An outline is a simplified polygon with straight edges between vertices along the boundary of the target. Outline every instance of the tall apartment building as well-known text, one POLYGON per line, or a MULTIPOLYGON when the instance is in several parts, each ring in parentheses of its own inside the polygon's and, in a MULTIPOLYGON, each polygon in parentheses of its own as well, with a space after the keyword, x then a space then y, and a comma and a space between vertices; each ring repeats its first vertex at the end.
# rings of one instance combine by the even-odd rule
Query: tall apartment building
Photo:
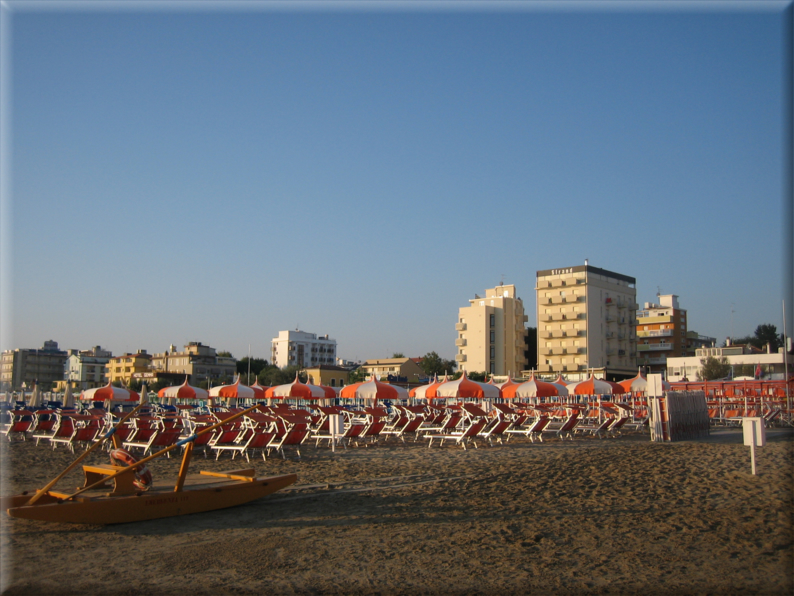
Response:
POLYGON ((632 277, 591 266, 586 263, 582 266, 536 271, 536 282, 538 337, 538 370, 542 373, 554 374, 563 373, 571 380, 584 379, 593 371, 609 379, 627 378, 637 374, 635 326, 636 319, 636 280, 632 277))
POLYGON ((682 357, 687 356, 688 335, 687 326, 687 312, 679 307, 678 295, 659 295, 659 304, 645 302, 642 310, 637 310, 637 357, 638 365, 645 367, 648 373, 663 373, 666 377, 667 367, 667 358, 672 357, 682 357))
POLYGON ((64 366, 64 380, 70 383, 73 388, 80 390, 84 390, 103 386, 107 384, 106 375, 106 365, 112 356, 112 351, 104 350, 99 346, 95 346, 90 350, 69 350, 64 366))
POLYGON ((62 381, 64 376, 64 364, 67 357, 67 352, 58 348, 58 343, 52 340, 47 340, 40 349, 19 349, 3 351, 0 361, 0 389, 18 391, 24 388, 31 389, 36 382, 44 389, 49 389, 52 384, 58 381, 62 381))
POLYGON ((179 375, 187 375, 189 383, 194 385, 200 382, 232 378, 236 373, 236 360, 230 357, 218 356, 215 348, 204 345, 200 342, 191 342, 184 346, 184 351, 178 351, 172 344, 166 352, 153 354, 151 365, 152 377, 177 379, 179 375))
POLYGON ((458 335, 455 343, 459 350, 455 357, 460 371, 475 372, 484 372, 497 375, 516 374, 527 367, 526 351, 527 319, 522 300, 517 297, 514 285, 501 285, 485 291, 485 297, 476 296, 469 300, 469 306, 460 308, 456 328, 458 335))
POLYGON ((271 340, 271 362, 280 368, 290 366, 311 367, 323 364, 333 365, 336 361, 336 351, 337 347, 336 340, 332 339, 327 335, 322 336, 297 330, 280 331, 278 337, 271 340))

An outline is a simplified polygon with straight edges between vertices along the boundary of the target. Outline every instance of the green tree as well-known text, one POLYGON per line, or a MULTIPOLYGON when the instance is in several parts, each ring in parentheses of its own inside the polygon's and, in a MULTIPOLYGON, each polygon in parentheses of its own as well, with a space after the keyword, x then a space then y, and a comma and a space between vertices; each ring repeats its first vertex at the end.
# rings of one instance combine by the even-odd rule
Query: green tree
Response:
POLYGON ((359 367, 349 372, 349 384, 357 383, 365 381, 368 375, 366 371, 363 367, 359 367))
POLYGON ((218 357, 222 357, 233 358, 233 355, 228 351, 219 351, 216 353, 218 357))
POLYGON ((442 375, 446 373, 453 374, 457 365, 454 360, 448 360, 441 358, 434 350, 424 355, 419 363, 420 368, 429 376, 436 374, 438 375, 442 375))
POLYGON ((783 344, 781 336, 778 333, 775 325, 769 324, 762 324, 757 327, 754 334, 756 342, 754 345, 760 349, 764 349, 767 343, 771 345, 771 350, 774 354, 783 344))
POLYGON ((396 352, 390 357, 395 359, 398 358, 405 358, 406 356, 401 352, 396 352))
POLYGON ((726 357, 718 359, 712 355, 704 359, 701 359, 701 368, 698 374, 698 380, 714 380, 726 378, 730 375, 731 368, 726 357))
MULTIPOLYGON (((256 378, 263 369, 268 366, 267 360, 260 358, 250 358, 250 372, 256 378)), ((249 372, 249 357, 245 357, 236 362, 236 369, 238 374, 245 375, 249 372)))

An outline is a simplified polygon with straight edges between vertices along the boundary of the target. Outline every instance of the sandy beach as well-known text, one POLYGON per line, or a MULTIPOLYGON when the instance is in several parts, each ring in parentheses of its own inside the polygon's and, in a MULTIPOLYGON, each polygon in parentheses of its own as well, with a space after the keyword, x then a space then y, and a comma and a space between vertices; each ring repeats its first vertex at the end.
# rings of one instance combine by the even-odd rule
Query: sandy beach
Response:
MULTIPOLYGON (((651 443, 645 434, 608 439, 578 437, 574 442, 551 439, 541 444, 518 439, 504 445, 467 450, 452 446, 428 450, 425 443, 391 444, 336 452, 306 446, 302 460, 260 459, 253 464, 260 476, 296 472, 299 486, 240 507, 204 514, 116 526, 62 525, 11 519, 3 512, 0 533, 4 561, 3 594, 386 594, 791 594, 794 589, 794 544, 792 540, 793 432, 770 429, 767 446, 758 451, 758 476, 751 476, 749 449, 741 444, 741 430, 717 430, 706 440, 668 444, 651 443)), ((3 495, 43 486, 75 458, 71 453, 27 442, 5 444, 3 495)), ((218 462, 195 456, 192 469, 222 470, 241 467, 226 456, 218 462)), ((180 458, 160 459, 149 464, 156 477, 175 477, 180 458)), ((80 485, 80 473, 73 473, 59 487, 80 485)), ((106 452, 90 456, 91 463, 106 463, 106 452)))

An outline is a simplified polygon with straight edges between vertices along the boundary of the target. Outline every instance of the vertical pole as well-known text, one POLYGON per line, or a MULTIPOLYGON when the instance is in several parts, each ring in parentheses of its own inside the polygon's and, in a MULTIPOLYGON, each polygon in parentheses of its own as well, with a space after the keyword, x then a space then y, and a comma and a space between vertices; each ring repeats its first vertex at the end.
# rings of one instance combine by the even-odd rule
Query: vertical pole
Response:
POLYGON ((752 475, 756 475, 756 454, 755 450, 756 446, 756 426, 754 422, 751 426, 751 439, 752 437, 751 446, 751 465, 752 475))

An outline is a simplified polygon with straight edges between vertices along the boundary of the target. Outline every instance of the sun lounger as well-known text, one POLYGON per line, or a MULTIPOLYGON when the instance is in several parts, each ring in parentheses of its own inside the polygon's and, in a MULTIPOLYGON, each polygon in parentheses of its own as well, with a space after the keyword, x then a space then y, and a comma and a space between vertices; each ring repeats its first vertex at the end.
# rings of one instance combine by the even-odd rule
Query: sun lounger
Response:
MULTIPOLYGON (((142 448, 144 457, 145 455, 164 449, 173 445, 178 442, 182 434, 182 430, 159 430, 150 435, 146 441, 136 441, 138 440, 127 441, 123 443, 124 448, 129 450, 137 448, 142 448)), ((165 455, 170 458, 170 451, 165 455)))
POLYGON ((512 420, 496 418, 477 435, 487 440, 489 445, 492 446, 494 438, 501 444, 506 432, 514 425, 512 420))
POLYGON ((18 410, 14 411, 9 411, 9 415, 13 418, 8 427, 3 431, 10 442, 13 436, 19 436, 22 440, 26 440, 27 435, 26 434, 33 428, 35 415, 33 411, 27 410, 18 410))
POLYGON ((466 444, 471 441, 477 449, 477 444, 474 439, 485 427, 488 422, 484 419, 479 419, 472 422, 469 426, 459 433, 453 433, 433 435, 425 435, 429 440, 428 447, 431 447, 434 439, 440 439, 440 446, 443 446, 444 441, 453 441, 457 444, 462 446, 466 451, 466 444))
POLYGON ((573 440, 573 433, 576 426, 581 422, 577 412, 569 416, 560 426, 555 428, 551 427, 546 428, 541 432, 554 433, 562 440, 564 440, 566 436, 571 440, 573 440))
POLYGON ((283 433, 276 433, 268 445, 268 454, 271 449, 277 452, 280 451, 283 459, 286 459, 285 452, 285 447, 295 446, 299 460, 300 458, 300 446, 309 435, 309 431, 308 424, 304 423, 296 423, 287 427, 283 433))
POLYGON ((615 419, 614 422, 607 429, 608 436, 612 437, 616 437, 620 435, 623 427, 627 424, 630 418, 626 416, 615 419))
POLYGON ((527 436, 533 444, 536 438, 537 439, 542 442, 542 433, 550 422, 550 418, 545 415, 540 415, 527 427, 515 427, 507 430, 508 436, 512 434, 519 435, 527 436))

